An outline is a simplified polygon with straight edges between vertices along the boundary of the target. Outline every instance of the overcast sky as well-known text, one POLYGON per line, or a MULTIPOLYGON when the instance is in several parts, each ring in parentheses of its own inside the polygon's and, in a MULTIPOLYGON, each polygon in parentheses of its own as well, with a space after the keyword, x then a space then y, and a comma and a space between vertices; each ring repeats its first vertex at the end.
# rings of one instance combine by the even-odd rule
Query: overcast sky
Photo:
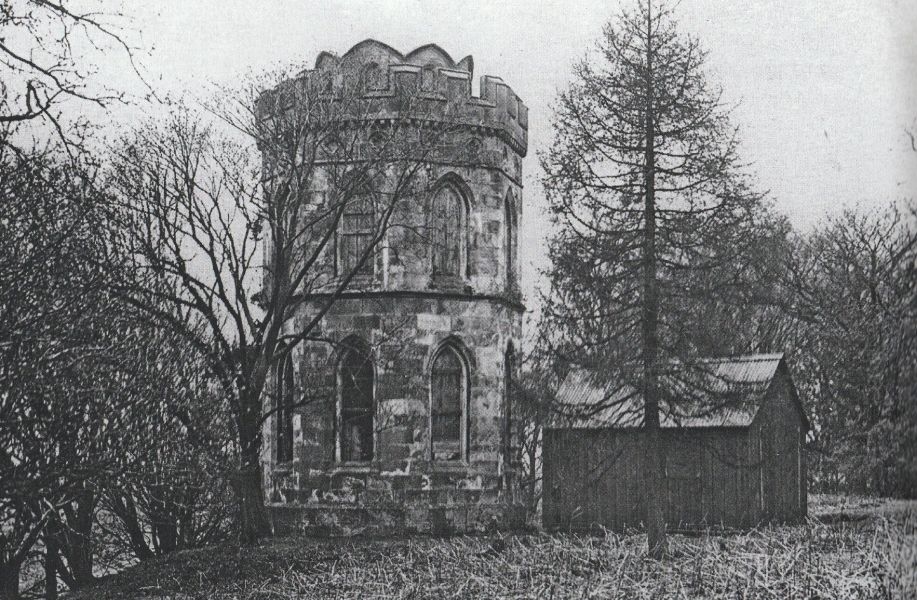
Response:
MULTIPOLYGON (((683 30, 698 36, 709 52, 708 72, 724 88, 726 100, 740 103, 733 116, 742 129, 743 157, 753 163, 762 189, 769 190, 776 204, 800 228, 810 227, 820 216, 852 203, 884 203, 917 193, 917 153, 912 152, 903 129, 917 123, 917 2, 910 0, 772 0, 748 3, 730 0, 683 0, 679 9, 683 30)), ((530 108, 530 148, 524 164, 525 183, 521 257, 531 260, 523 274, 531 297, 536 267, 543 266, 545 223, 539 185, 538 150, 550 142, 549 114, 558 90, 566 87, 571 65, 600 34, 602 25, 617 11, 618 1, 327 0, 313 1, 172 0, 124 5, 145 43, 156 47, 142 62, 164 90, 203 92, 207 80, 225 83, 248 71, 293 61, 311 64, 320 50, 341 53, 369 36, 405 52, 433 41, 457 59, 472 54, 477 77, 487 74, 501 76, 530 108)), ((131 79, 124 66, 110 77, 131 79)))

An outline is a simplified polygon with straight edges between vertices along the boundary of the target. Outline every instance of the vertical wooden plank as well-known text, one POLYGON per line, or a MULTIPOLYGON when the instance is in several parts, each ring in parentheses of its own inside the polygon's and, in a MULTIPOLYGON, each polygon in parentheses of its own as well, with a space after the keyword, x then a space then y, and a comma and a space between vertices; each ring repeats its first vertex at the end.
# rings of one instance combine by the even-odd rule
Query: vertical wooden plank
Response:
POLYGON ((555 527, 554 518, 554 495, 553 486, 556 482, 552 471, 553 445, 553 430, 545 429, 542 435, 542 526, 548 529, 555 527))
POLYGON ((569 501, 570 512, 577 515, 574 525, 576 529, 582 529, 584 521, 589 517, 585 512, 587 507, 586 496, 587 491, 584 481, 588 465, 584 464, 585 460, 575 460, 582 448, 581 437, 574 437, 570 436, 570 451, 567 456, 569 477, 567 490, 569 501))
POLYGON ((596 444, 603 451, 595 457, 593 463, 592 477, 595 484, 593 490, 593 496, 595 500, 594 510, 595 514, 594 521, 595 525, 604 525, 608 508, 608 500, 605 490, 607 483, 607 476, 604 471, 609 455, 609 444, 611 440, 611 432, 608 430, 603 430, 598 432, 596 444))
POLYGON ((630 466, 630 457, 627 451, 626 444, 626 438, 619 436, 616 439, 615 449, 619 454, 618 464, 616 465, 615 494, 615 512, 613 521, 615 529, 619 532, 623 527, 623 517, 626 513, 627 509, 627 492, 626 488, 628 477, 628 470, 630 466))
POLYGON ((571 454, 570 431, 563 431, 563 445, 559 452, 563 458, 560 464, 563 471, 559 479, 561 487, 560 493, 563 500, 561 507, 560 519, 565 528, 570 525, 571 513, 574 508, 571 504, 570 500, 571 496, 570 491, 571 483, 575 478, 575 464, 571 464, 570 458, 571 454))
POLYGON ((568 431, 564 431, 562 438, 559 434, 558 439, 563 439, 563 446, 559 448, 557 454, 563 458, 558 460, 558 485, 559 487, 558 496, 562 499, 558 506, 559 512, 558 517, 562 526, 566 528, 569 524, 571 508, 569 498, 569 483, 572 478, 572 466, 569 459, 568 431))
POLYGON ((620 510, 616 520, 622 529, 631 523, 634 502, 633 493, 634 453, 632 449, 632 441, 629 435, 622 435, 621 442, 624 447, 623 451, 627 457, 626 463, 622 464, 621 472, 623 480, 622 483, 622 497, 619 503, 620 510))
POLYGON ((708 503, 709 517, 711 524, 720 524, 722 519, 722 512, 721 491, 723 488, 723 475, 722 454, 724 450, 723 438, 718 438, 712 444, 710 450, 710 488, 707 493, 708 503))
POLYGON ((806 518, 809 514, 809 476, 808 472, 809 464, 809 458, 806 452, 806 428, 800 425, 799 440, 799 450, 800 460, 799 479, 801 487, 801 499, 802 507, 801 514, 802 518, 806 518))
POLYGON ((582 509, 582 518, 581 527, 587 527, 594 519, 594 512, 595 494, 593 472, 595 455, 602 451, 600 447, 596 448, 595 441, 595 436, 589 432, 577 440, 577 447, 579 452, 575 455, 580 459, 577 462, 581 469, 581 473, 578 479, 578 483, 582 492, 578 494, 577 501, 580 505, 582 509), (583 444, 584 439, 591 439, 592 443, 593 451, 580 454, 584 449, 585 444, 583 444))
MULTIPOLYGON (((730 484, 733 490, 734 500, 730 517, 730 526, 735 527, 741 526, 743 507, 746 500, 742 485, 741 470, 731 465, 729 469, 730 477, 730 484)), ((740 441, 736 435, 730 435, 730 461, 734 466, 740 460, 742 447, 740 441)))
POLYGON ((599 453, 593 452, 590 477, 592 482, 592 488, 590 494, 593 501, 592 506, 593 515, 592 522, 592 526, 598 526, 604 524, 604 519, 606 500, 604 496, 604 490, 605 478, 602 472, 604 462, 607 457, 608 447, 608 430, 596 431, 594 446, 600 449, 599 453))
POLYGON ((595 468, 597 455, 603 452, 600 441, 593 431, 588 433, 577 440, 579 464, 582 469, 579 481, 582 491, 578 499, 583 509, 583 527, 588 528, 596 521, 596 511, 597 507, 595 475, 595 468), (585 448, 584 439, 590 439, 593 450, 589 452, 584 452, 585 448))
POLYGON ((566 473, 564 489, 565 499, 565 518, 571 520, 571 526, 575 528, 579 526, 578 520, 574 518, 577 514, 580 508, 576 500, 575 487, 580 476, 580 466, 577 461, 572 460, 578 445, 568 430, 566 438, 565 453, 565 469, 566 473))
POLYGON ((732 470, 736 481, 738 501, 736 513, 736 526, 741 527, 746 527, 750 519, 749 514, 750 507, 752 506, 752 500, 749 496, 748 481, 749 479, 748 458, 747 454, 748 450, 747 431, 737 432, 733 435, 735 447, 732 470))
POLYGON ((722 442, 721 449, 720 474, 720 520, 723 525, 730 525, 728 512, 730 507, 730 503, 729 482, 731 478, 730 470, 727 462, 730 456, 730 446, 728 438, 724 437, 722 442))
POLYGON ((760 465, 759 476, 759 480, 760 520, 762 522, 768 521, 770 504, 767 496, 769 465, 766 435, 766 431, 763 427, 758 430, 757 442, 758 440, 758 458, 760 465))
POLYGON ((607 469, 604 478, 605 486, 604 486, 606 502, 605 503, 605 510, 603 514, 603 524, 610 529, 617 530, 616 524, 617 508, 617 484, 619 480, 620 457, 618 453, 619 451, 619 441, 617 436, 610 430, 606 436, 606 449, 609 461, 614 460, 613 464, 607 464, 607 469))
POLYGON ((597 479, 596 491, 597 501, 597 524, 607 527, 612 513, 613 500, 609 494, 613 473, 614 464, 610 464, 614 456, 613 451, 614 435, 612 430, 602 430, 599 446, 603 449, 603 454, 597 458, 595 469, 595 475, 597 479))
POLYGON ((795 495, 795 456, 793 452, 792 436, 795 432, 795 428, 792 423, 787 420, 787 411, 784 410, 780 429, 781 447, 782 478, 780 487, 782 501, 783 517, 786 521, 791 521, 795 518, 794 509, 795 503, 793 499, 795 495))
POLYGON ((741 508, 740 523, 740 527, 748 527, 753 525, 754 505, 756 496, 752 485, 754 469, 752 459, 750 455, 750 432, 746 431, 739 436, 739 449, 737 453, 737 467, 743 500, 741 508))
POLYGON ((642 484, 641 478, 643 466, 642 464, 643 450, 637 437, 631 433, 628 433, 626 439, 629 454, 631 458, 629 462, 627 487, 628 503, 627 510, 624 514, 626 526, 632 527, 643 521, 644 517, 640 507, 645 505, 641 496, 642 484))
POLYGON ((709 524, 712 518, 712 514, 710 509, 712 498, 712 492, 715 484, 713 474, 713 460, 714 446, 718 440, 712 437, 702 449, 703 453, 702 464, 703 467, 701 485, 702 485, 701 499, 701 510, 702 520, 704 524, 709 524))
POLYGON ((682 527, 686 509, 683 496, 685 463, 683 436, 678 433, 672 432, 667 436, 662 437, 664 441, 666 496, 666 520, 671 528, 682 527))
POLYGON ((727 501, 726 503, 727 494, 726 490, 730 480, 734 477, 734 467, 729 464, 733 461, 733 456, 729 441, 731 437, 727 432, 717 442, 718 459, 717 478, 716 485, 717 489, 723 491, 718 495, 717 520, 721 525, 728 525, 727 518, 727 501))
POLYGON ((555 490, 558 501, 556 507, 556 513, 557 525, 561 527, 567 527, 568 525, 570 507, 569 504, 569 483, 570 479, 569 448, 568 440, 569 432, 565 430, 555 432, 555 440, 556 444, 555 453, 555 461, 554 471, 557 483, 555 490))
POLYGON ((734 464, 732 470, 737 481, 740 499, 740 504, 737 511, 737 524, 743 528, 748 520, 749 499, 747 485, 747 441, 745 433, 737 433, 733 436, 735 439, 735 447, 734 464))
POLYGON ((741 526, 744 518, 745 509, 747 505, 747 495, 744 486, 744 469, 740 466, 744 464, 744 454, 745 446, 743 442, 741 433, 736 431, 729 431, 728 435, 732 442, 732 453, 730 456, 730 461, 729 470, 736 487, 736 491, 737 503, 735 507, 735 517, 734 526, 741 526))
POLYGON ((645 452, 641 443, 641 438, 632 432, 628 436, 628 441, 632 458, 630 469, 630 479, 628 488, 630 497, 628 515, 629 525, 633 527, 641 523, 645 522, 645 508, 646 504, 643 489, 643 481, 642 477, 644 466, 644 460, 645 452))
POLYGON ((691 440, 692 446, 692 453, 691 478, 688 492, 692 501, 692 508, 691 523, 692 527, 700 527, 703 521, 703 492, 704 462, 704 449, 709 440, 715 439, 715 434, 710 434, 703 437, 697 436, 693 436, 691 440))

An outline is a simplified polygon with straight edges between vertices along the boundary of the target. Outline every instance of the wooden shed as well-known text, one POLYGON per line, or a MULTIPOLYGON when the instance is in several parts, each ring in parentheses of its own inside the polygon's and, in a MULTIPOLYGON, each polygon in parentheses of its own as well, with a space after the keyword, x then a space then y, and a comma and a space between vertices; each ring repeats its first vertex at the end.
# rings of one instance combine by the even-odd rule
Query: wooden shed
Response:
MULTIPOLYGON (((708 527, 745 528, 768 522, 798 522, 807 512, 805 438, 809 425, 782 353, 701 360, 689 367, 675 365, 663 378, 664 396, 660 405, 665 477, 665 511, 667 526, 672 530, 695 530, 708 527)), ((602 526, 615 531, 640 526, 645 522, 646 495, 643 477, 648 442, 642 426, 642 399, 633 389, 608 381, 596 372, 575 369, 568 374, 557 395, 562 414, 545 430, 543 452, 543 522, 546 528, 584 530, 602 526)))

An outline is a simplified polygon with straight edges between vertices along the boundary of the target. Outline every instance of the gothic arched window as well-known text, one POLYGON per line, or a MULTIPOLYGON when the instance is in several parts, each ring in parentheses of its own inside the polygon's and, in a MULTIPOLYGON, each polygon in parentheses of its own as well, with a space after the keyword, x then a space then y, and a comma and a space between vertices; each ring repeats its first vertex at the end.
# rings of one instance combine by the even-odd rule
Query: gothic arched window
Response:
POLYGON ((513 443, 512 436, 513 428, 512 426, 515 385, 514 381, 515 375, 515 350, 511 341, 507 347, 504 358, 504 399, 503 422, 503 447, 505 464, 509 466, 513 464, 512 455, 513 443))
POLYGON ((438 352, 433 361, 431 369, 431 455, 434 460, 458 460, 462 458, 465 400, 467 392, 467 370, 463 360, 456 349, 447 344, 438 352))
POLYGON ((372 461, 374 453, 374 398, 373 389, 374 379, 373 368, 368 350, 360 345, 353 345, 344 351, 340 361, 339 372, 340 405, 338 421, 340 460, 345 462, 358 461, 372 461))
POLYGON ((345 191, 340 201, 344 203, 342 210, 339 240, 338 275, 346 276, 353 272, 359 276, 373 276, 375 259, 371 254, 364 259, 364 255, 372 243, 375 227, 375 213, 373 193, 368 182, 345 185, 345 188, 352 188, 345 191))
POLYGON ((293 410, 292 406, 295 401, 295 395, 293 365, 292 359, 289 355, 277 365, 277 385, 275 421, 276 425, 276 459, 277 463, 290 462, 293 458, 293 429, 292 418, 293 410))
POLYGON ((454 187, 448 185, 442 187, 434 197, 432 209, 432 270, 434 276, 447 277, 460 277, 462 273, 462 262, 465 239, 465 208, 464 201, 454 187))
POLYGON ((517 232, 516 228, 517 218, 515 205, 512 194, 508 193, 505 199, 505 234, 504 238, 505 250, 506 276, 506 284, 508 290, 512 290, 517 286, 516 272, 517 232))

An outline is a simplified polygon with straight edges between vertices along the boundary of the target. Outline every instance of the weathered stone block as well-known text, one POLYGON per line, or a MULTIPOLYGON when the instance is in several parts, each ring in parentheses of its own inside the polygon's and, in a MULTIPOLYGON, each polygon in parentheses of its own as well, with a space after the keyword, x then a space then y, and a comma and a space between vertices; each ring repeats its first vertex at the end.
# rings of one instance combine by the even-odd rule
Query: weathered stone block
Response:
MULTIPOLYGON (((296 526, 311 531, 375 532, 393 529, 429 532, 461 531, 480 526, 481 503, 494 502, 496 515, 508 499, 501 494, 503 454, 505 378, 504 361, 510 343, 517 345, 521 334, 521 309, 505 274, 518 265, 506 265, 505 241, 518 239, 507 231, 521 216, 520 158, 526 153, 527 109, 504 82, 485 77, 480 99, 470 96, 471 63, 458 62, 430 47, 444 70, 437 71, 428 97, 429 118, 448 120, 450 130, 418 173, 414 195, 397 206, 383 249, 375 255, 375 274, 357 279, 320 321, 320 332, 335 343, 307 342, 293 355, 298 384, 311 402, 295 412, 294 464, 286 470, 270 462, 265 479, 266 490, 308 509, 296 526), (360 465, 338 464, 347 433, 343 417, 339 341, 359 338, 367 346, 371 372, 372 460, 360 465), (431 429, 432 362, 443 342, 461 349, 463 436, 461 461, 430 462, 434 441, 431 429), (464 231, 458 233, 461 272, 445 277, 432 275, 433 252, 427 232, 438 191, 446 186, 462 197, 464 231), (409 514, 390 512, 393 506, 405 506, 409 514)), ((340 58, 321 58, 318 71, 342 62, 359 67, 371 59, 388 72, 382 89, 372 90, 374 118, 392 118, 397 107, 406 106, 404 82, 415 79, 423 66, 374 42, 364 42, 340 58)), ((325 305, 326 297, 306 298, 294 317, 293 326, 300 329, 325 305)), ((330 186, 331 179, 319 164, 315 183, 330 186)), ((264 430, 269 450, 277 424, 268 422, 264 430)), ((325 252, 323 266, 331 271, 335 253, 325 252)), ((418 143, 433 130, 411 131, 418 143)), ((331 190, 322 190, 320 202, 331 202, 331 190)), ((391 165, 381 178, 397 176, 397 168, 391 165)))

